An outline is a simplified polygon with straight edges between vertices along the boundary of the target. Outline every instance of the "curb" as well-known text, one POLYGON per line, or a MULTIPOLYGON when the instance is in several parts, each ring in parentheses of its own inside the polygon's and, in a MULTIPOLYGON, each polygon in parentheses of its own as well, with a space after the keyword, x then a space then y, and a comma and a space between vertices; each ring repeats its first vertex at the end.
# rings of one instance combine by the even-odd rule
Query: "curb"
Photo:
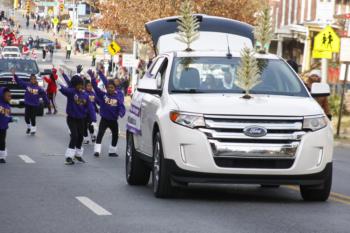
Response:
POLYGON ((350 141, 348 142, 344 142, 335 140, 337 141, 334 142, 334 146, 337 147, 350 148, 350 141))

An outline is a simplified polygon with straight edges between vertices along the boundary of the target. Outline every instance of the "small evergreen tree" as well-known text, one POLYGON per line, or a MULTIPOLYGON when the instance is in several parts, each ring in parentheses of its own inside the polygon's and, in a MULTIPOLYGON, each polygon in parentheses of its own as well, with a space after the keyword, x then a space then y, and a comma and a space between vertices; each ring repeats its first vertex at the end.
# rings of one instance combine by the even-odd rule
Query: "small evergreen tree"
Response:
POLYGON ((271 11, 269 6, 265 5, 262 11, 258 13, 257 20, 258 25, 254 28, 254 34, 256 41, 256 51, 260 53, 268 53, 269 48, 271 41, 273 38, 272 22, 271 17, 271 11))
POLYGON ((261 82, 260 77, 260 73, 257 59, 255 57, 255 53, 253 49, 248 48, 244 48, 241 52, 241 60, 237 69, 236 74, 237 77, 235 81, 235 84, 239 87, 245 91, 245 96, 244 94, 243 98, 248 99, 252 98, 250 95, 250 90, 252 89, 261 82))
POLYGON ((190 0, 185 0, 181 5, 181 10, 180 8, 181 15, 178 21, 178 36, 176 39, 186 44, 187 46, 186 51, 192 51, 191 47, 191 43, 198 39, 199 37, 199 22, 195 16, 193 14, 193 7, 190 0))

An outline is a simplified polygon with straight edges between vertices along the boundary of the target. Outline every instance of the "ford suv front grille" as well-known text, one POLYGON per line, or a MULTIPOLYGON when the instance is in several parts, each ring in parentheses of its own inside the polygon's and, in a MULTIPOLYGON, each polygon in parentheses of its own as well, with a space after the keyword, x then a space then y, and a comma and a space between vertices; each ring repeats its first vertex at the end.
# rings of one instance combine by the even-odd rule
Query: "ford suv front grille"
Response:
POLYGON ((206 127, 198 129, 206 135, 211 146, 216 165, 220 167, 245 168, 283 169, 290 168, 294 162, 297 149, 302 138, 305 133, 302 129, 303 117, 261 117, 239 116, 223 116, 205 115, 206 127))

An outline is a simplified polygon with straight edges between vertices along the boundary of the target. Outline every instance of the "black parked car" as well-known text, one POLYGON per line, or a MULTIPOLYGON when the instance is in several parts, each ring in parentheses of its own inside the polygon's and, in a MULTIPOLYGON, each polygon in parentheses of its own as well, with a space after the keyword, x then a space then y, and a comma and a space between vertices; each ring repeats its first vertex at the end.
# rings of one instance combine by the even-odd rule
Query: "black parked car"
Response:
MULTIPOLYGON (((6 87, 10 90, 12 97, 10 104, 14 107, 23 108, 24 106, 24 101, 25 89, 16 84, 13 80, 13 77, 11 71, 12 67, 16 69, 16 73, 19 78, 29 83, 30 74, 36 74, 39 86, 44 87, 44 83, 40 75, 42 75, 39 70, 38 66, 35 60, 28 59, 8 58, 0 58, 0 87, 6 87)), ((42 100, 40 109, 37 114, 40 116, 44 116, 44 104, 42 100)))

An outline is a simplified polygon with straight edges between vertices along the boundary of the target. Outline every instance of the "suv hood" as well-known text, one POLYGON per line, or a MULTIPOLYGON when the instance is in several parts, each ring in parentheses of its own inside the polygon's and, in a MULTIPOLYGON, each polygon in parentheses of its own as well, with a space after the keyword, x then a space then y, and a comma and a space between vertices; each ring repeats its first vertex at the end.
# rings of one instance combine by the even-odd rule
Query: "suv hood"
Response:
MULTIPOLYGON (((10 72, 0 72, 0 77, 13 77, 12 73, 10 72)), ((15 74, 19 77, 25 78, 23 77, 29 78, 30 76, 30 74, 24 73, 17 73, 15 74)))
POLYGON ((323 114, 323 110, 313 98, 309 97, 282 96, 264 95, 254 95, 254 98, 248 100, 241 98, 243 94, 173 94, 169 96, 177 105, 180 111, 205 114, 226 115, 240 115, 263 116, 306 116, 323 114))

